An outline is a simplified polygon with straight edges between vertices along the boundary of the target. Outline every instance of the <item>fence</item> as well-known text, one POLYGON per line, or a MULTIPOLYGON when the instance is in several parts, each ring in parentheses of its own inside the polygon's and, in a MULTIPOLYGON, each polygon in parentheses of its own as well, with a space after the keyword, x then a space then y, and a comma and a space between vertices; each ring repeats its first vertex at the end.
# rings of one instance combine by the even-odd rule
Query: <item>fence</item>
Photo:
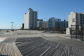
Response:
POLYGON ((76 38, 77 39, 84 40, 84 28, 83 30, 84 27, 80 27, 80 29, 77 25, 76 27, 71 26, 70 32, 71 36, 71 38, 76 38))

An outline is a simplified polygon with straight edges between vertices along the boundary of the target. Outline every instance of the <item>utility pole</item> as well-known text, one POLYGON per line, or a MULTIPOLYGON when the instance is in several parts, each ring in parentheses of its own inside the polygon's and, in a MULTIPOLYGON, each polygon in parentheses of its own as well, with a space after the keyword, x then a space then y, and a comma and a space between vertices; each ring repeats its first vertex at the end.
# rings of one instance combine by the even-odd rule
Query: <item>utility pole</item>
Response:
POLYGON ((14 22, 11 22, 11 29, 13 32, 14 28, 14 22))

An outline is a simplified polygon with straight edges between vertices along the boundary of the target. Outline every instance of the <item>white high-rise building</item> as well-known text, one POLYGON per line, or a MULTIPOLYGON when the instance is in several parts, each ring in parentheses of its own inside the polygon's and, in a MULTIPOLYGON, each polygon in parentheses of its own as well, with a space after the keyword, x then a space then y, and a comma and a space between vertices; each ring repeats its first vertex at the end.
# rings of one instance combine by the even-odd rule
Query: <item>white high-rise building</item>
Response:
POLYGON ((24 29, 36 29, 37 21, 37 12, 32 10, 30 7, 29 10, 26 14, 25 12, 24 19, 24 29))
POLYGON ((84 13, 81 13, 71 12, 68 18, 68 28, 66 30, 66 34, 70 34, 70 29, 74 30, 78 29, 78 30, 82 27, 84 27, 84 13))

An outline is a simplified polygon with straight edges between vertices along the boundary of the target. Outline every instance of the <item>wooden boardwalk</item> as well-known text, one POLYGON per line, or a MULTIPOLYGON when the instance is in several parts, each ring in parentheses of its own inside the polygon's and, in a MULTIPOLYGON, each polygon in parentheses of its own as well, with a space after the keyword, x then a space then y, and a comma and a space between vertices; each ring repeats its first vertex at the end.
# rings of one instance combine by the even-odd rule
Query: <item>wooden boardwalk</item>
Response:
POLYGON ((17 47, 18 47, 21 52, 23 56, 81 56, 78 48, 72 47, 73 46, 68 46, 64 44, 57 42, 55 42, 47 40, 44 39, 39 37, 40 38, 18 38, 16 42, 17 47))

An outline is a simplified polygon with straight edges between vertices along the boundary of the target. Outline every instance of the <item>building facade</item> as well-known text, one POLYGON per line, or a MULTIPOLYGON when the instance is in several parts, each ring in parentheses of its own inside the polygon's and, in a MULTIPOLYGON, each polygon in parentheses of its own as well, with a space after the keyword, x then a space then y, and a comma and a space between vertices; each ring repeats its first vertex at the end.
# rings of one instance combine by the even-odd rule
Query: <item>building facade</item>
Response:
POLYGON ((71 34, 70 31, 71 30, 81 30, 79 29, 84 28, 84 13, 71 12, 68 18, 68 28, 66 30, 66 34, 71 34))
POLYGON ((48 29, 50 30, 55 29, 56 24, 54 23, 56 23, 56 19, 53 17, 51 18, 49 18, 48 23, 48 29))
POLYGON ((42 25, 43 21, 42 19, 38 19, 37 22, 37 29, 40 30, 42 29, 42 25))
POLYGON ((30 7, 28 13, 25 13, 24 18, 24 29, 36 29, 37 23, 37 12, 32 10, 30 7))
POLYGON ((60 30, 62 31, 66 31, 66 29, 68 26, 68 21, 64 20, 60 22, 60 30))
POLYGON ((43 21, 42 24, 42 28, 43 30, 47 30, 48 28, 48 21, 43 21))
POLYGON ((65 31, 68 26, 68 21, 64 20, 65 21, 61 21, 61 19, 58 19, 54 17, 53 17, 49 19, 48 22, 48 29, 51 30, 64 31, 65 31))

